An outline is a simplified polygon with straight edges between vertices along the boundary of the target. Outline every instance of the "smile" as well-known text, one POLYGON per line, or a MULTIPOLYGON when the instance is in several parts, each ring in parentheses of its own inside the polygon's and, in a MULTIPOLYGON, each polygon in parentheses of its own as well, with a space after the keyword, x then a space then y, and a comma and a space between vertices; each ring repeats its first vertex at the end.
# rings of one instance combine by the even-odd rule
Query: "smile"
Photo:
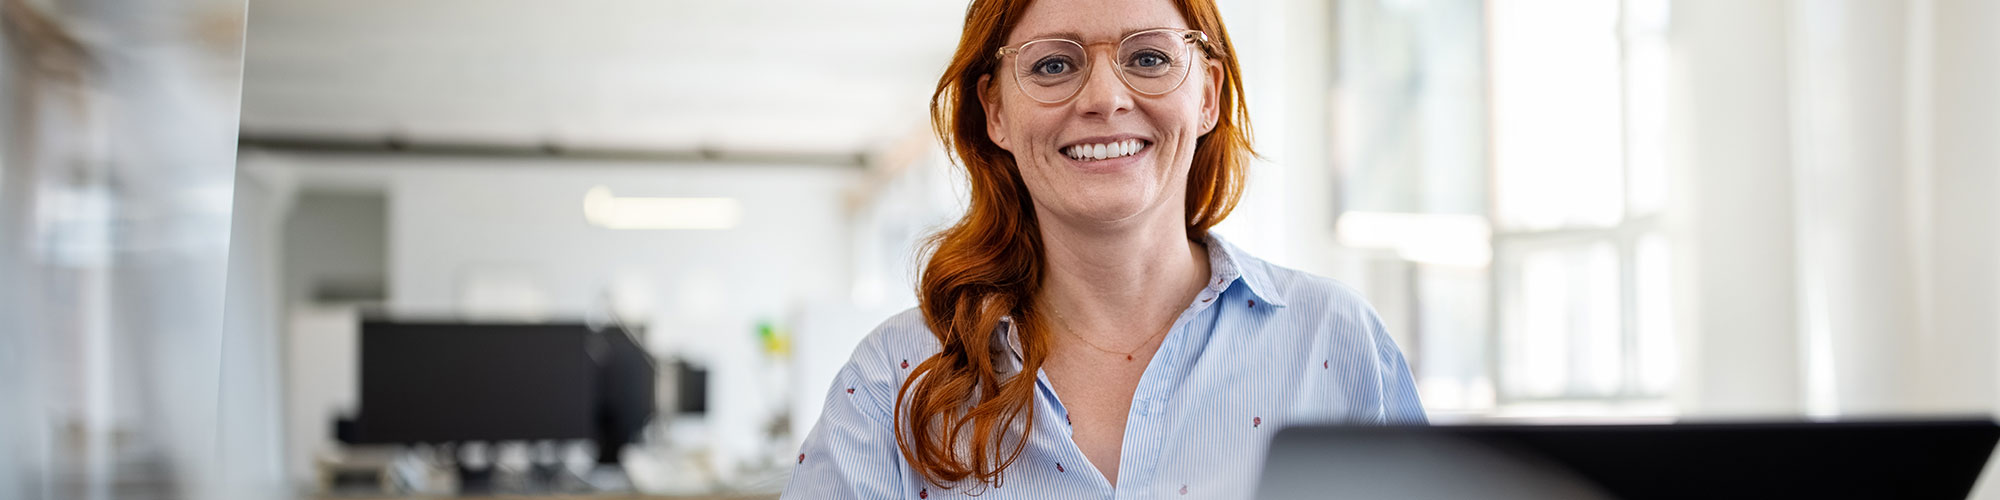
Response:
POLYGON ((1072 159, 1082 161, 1095 161, 1130 156, 1146 149, 1149 143, 1139 139, 1127 139, 1125 140, 1096 144, 1082 144, 1074 145, 1061 149, 1062 153, 1072 159))

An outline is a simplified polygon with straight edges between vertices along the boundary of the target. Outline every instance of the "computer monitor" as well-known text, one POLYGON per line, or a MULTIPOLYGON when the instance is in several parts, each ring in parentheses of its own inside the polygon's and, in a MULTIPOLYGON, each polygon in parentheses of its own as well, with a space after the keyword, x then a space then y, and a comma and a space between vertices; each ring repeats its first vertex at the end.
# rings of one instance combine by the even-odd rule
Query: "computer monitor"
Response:
POLYGON ((620 453, 625 444, 636 441, 655 412, 656 381, 658 369, 651 355, 629 334, 620 327, 599 332, 597 338, 599 367, 597 429, 598 464, 617 464, 620 460, 620 453))
POLYGON ((707 389, 709 370, 680 359, 674 363, 676 371, 676 382, 675 406, 678 414, 698 416, 707 413, 707 389))
POLYGON ((1275 435, 1266 459, 1256 498, 1440 499, 1449 498, 1516 499, 1846 498, 1963 499, 1969 493, 2000 436, 2000 428, 1991 420, 1936 420, 1823 423, 1788 422, 1645 425, 1313 426, 1285 428, 1275 435))
POLYGON ((366 321, 362 325, 360 339, 360 409, 343 440, 352 443, 395 443, 588 439, 599 438, 600 368, 591 351, 605 349, 595 333, 582 324, 532 324, 366 321))

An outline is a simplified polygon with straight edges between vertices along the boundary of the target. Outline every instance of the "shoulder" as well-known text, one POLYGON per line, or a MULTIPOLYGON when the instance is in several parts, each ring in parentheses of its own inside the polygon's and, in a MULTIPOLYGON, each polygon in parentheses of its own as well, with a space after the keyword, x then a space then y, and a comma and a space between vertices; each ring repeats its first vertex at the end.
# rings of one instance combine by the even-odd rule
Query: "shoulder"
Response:
POLYGON ((1375 311, 1359 291, 1346 283, 1332 278, 1274 264, 1243 253, 1240 260, 1245 275, 1255 275, 1275 298, 1283 302, 1290 313, 1339 321, 1369 323, 1377 321, 1375 311))
POLYGON ((1396 348, 1377 312, 1357 289, 1339 280, 1273 264, 1239 252, 1237 263, 1257 294, 1282 302, 1285 306, 1273 312, 1279 320, 1272 324, 1290 329, 1301 340, 1330 347, 1342 352, 1335 355, 1370 356, 1396 348))
POLYGON ((1358 290, 1338 280, 1259 261, 1256 265, 1263 266, 1274 294, 1283 298, 1287 305, 1282 314, 1290 315, 1289 323, 1301 326, 1312 341, 1329 349, 1332 358, 1353 360, 1355 366, 1372 366, 1408 377, 1408 371, 1399 347, 1376 311, 1358 290))
POLYGON ((905 380, 915 366, 940 351, 940 345, 927 326, 921 310, 912 308, 887 318, 857 345, 838 377, 846 387, 853 389, 860 395, 879 403, 878 408, 885 414, 905 380))
POLYGON ((863 361, 864 353, 868 359, 908 359, 913 364, 939 352, 940 346, 937 338, 929 328, 921 310, 913 307, 888 318, 876 327, 857 347, 853 361, 863 361))
POLYGON ((919 311, 914 309, 894 315, 879 325, 856 346, 848 363, 841 368, 824 400, 823 410, 801 445, 797 463, 785 492, 785 498, 892 498, 899 495, 910 477, 896 438, 893 407, 902 382, 915 364, 937 350, 919 311))

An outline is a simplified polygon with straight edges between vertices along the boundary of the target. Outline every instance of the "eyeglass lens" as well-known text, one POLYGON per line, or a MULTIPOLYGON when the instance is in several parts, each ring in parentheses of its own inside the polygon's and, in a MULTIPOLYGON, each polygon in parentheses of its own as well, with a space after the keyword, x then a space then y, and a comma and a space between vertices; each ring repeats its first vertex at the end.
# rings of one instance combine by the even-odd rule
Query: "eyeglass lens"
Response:
MULTIPOLYGON (((1125 83, 1135 91, 1150 95, 1158 95, 1173 91, 1185 80, 1190 68, 1188 43, 1181 33, 1170 31, 1148 31, 1129 36, 1120 43, 1114 65, 1125 83)), ((1088 52, 1077 42, 1059 39, 1032 41, 1021 47, 1015 62, 1017 79, 1023 92, 1040 102, 1055 102, 1068 99, 1083 86, 1090 67, 1088 52)))

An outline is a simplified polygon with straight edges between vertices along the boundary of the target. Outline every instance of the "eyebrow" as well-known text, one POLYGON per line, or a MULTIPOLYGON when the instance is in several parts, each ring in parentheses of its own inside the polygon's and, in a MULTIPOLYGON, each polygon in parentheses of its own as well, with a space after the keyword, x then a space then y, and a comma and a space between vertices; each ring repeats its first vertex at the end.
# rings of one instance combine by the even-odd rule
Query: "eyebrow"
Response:
MULTIPOLYGON (((1083 38, 1079 33, 1071 31, 1064 31, 1062 32, 1056 32, 1044 33, 1021 40, 1022 43, 1029 41, 1058 38, 1081 42, 1083 38)), ((1138 32, 1160 29, 1188 29, 1186 28, 1174 28, 1166 26, 1154 27, 1138 28, 1127 30, 1117 36, 1116 39, 1122 39, 1138 32)))

